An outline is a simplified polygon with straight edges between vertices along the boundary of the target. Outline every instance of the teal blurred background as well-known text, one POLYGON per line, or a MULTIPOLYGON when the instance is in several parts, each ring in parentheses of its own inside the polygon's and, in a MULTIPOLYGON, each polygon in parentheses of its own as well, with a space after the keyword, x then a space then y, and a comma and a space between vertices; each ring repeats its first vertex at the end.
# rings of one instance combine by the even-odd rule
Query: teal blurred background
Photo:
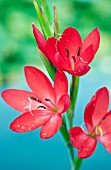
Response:
MULTIPOLYGON (((95 57, 95 60, 91 64, 91 71, 86 75, 82 77, 80 82, 79 95, 76 110, 75 125, 81 125, 83 122, 83 117, 84 109, 89 100, 96 90, 103 86, 107 86, 111 93, 111 7, 111 1, 106 0, 68 0, 59 0, 57 1, 47 0, 50 6, 52 14, 53 16, 53 4, 56 4, 59 18, 60 26, 61 33, 67 27, 71 26, 76 28, 80 33, 83 39, 84 39, 87 34, 96 27, 98 27, 100 31, 101 39, 100 47, 95 57)), ((19 1, 11 0, 0 0, 0 92, 5 89, 9 88, 13 88, 28 89, 27 85, 26 85, 24 76, 23 69, 25 65, 32 65, 37 67, 43 70, 48 75, 44 67, 36 50, 36 44, 35 40, 33 36, 31 24, 34 22, 36 26, 40 28, 34 6, 32 0, 23 0, 19 1)), ((59 132, 52 138, 48 140, 41 140, 39 137, 39 130, 35 130, 35 131, 24 134, 20 134, 12 132, 9 128, 9 124, 21 113, 19 113, 11 108, 0 98, 0 170, 8 170, 6 169, 17 170, 70 170, 70 164, 68 155, 66 147, 60 133, 59 132)), ((111 159, 111 155, 105 150, 101 144, 99 144, 94 154, 89 158, 84 160, 82 165, 81 170, 97 170, 99 169, 104 170, 104 169, 111 170, 111 165, 110 163, 111 159)), ((70 76, 67 77, 70 79, 70 76)))

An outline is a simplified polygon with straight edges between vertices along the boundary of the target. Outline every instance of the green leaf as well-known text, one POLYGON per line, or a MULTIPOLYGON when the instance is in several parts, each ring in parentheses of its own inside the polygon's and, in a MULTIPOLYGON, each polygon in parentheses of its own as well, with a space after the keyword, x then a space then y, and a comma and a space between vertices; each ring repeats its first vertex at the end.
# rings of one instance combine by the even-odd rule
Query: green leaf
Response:
POLYGON ((39 6, 42 8, 42 1, 40 0, 36 0, 39 6))
POLYGON ((48 5, 46 0, 42 0, 42 4, 44 13, 45 13, 48 20, 51 26, 52 24, 52 16, 48 5))
POLYGON ((34 5, 38 16, 39 22, 41 26, 42 31, 46 39, 47 39, 52 36, 53 36, 50 25, 44 13, 36 1, 34 0, 34 5))
POLYGON ((46 57, 45 55, 44 57, 44 55, 37 46, 37 50, 46 68, 49 74, 52 79, 53 80, 54 80, 56 72, 56 69, 53 65, 46 57))

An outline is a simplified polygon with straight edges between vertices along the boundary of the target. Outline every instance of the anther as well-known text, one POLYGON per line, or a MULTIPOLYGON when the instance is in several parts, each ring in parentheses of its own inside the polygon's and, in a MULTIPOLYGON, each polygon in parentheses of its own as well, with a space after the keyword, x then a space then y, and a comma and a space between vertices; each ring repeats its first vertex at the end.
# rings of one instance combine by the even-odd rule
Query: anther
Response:
POLYGON ((50 101, 50 99, 45 98, 45 101, 50 101))
POLYGON ((75 64, 76 60, 75 56, 72 56, 72 57, 74 61, 75 64))
POLYGON ((66 50, 67 56, 68 58, 69 56, 69 50, 65 47, 64 49, 66 50))
POLYGON ((41 108, 46 109, 46 107, 44 106, 38 106, 37 109, 41 108))
POLYGON ((38 102, 38 103, 42 103, 43 102, 38 99, 32 96, 28 96, 31 97, 29 98, 38 102))
POLYGON ((56 106, 50 101, 52 100, 45 98, 44 100, 51 103, 54 107, 56 106))
POLYGON ((81 48, 80 46, 77 53, 78 56, 80 56, 80 52, 81 48))

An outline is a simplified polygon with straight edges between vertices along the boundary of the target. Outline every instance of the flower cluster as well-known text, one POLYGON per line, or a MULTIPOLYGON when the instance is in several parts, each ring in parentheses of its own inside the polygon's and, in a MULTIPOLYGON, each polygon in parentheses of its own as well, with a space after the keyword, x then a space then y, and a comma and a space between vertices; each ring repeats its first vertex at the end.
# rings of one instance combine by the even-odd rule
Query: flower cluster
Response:
MULTIPOLYGON (((59 39, 54 38, 56 37, 51 37, 46 40, 41 32, 32 24, 34 34, 38 47, 41 52, 47 59, 52 65, 56 67, 56 74, 54 80, 54 85, 52 85, 50 81, 44 73, 38 69, 34 67, 30 66, 25 66, 25 74, 26 80, 31 90, 29 93, 29 91, 13 89, 6 90, 2 92, 2 96, 6 103, 18 111, 23 113, 13 121, 10 126, 11 130, 22 133, 31 131, 36 129, 41 126, 40 136, 43 140, 51 137, 61 128, 63 118, 62 114, 66 112, 70 107, 70 97, 68 93, 68 81, 65 75, 64 70, 73 76, 82 76, 86 74, 90 69, 89 65, 92 61, 99 47, 100 40, 100 36, 98 28, 96 28, 90 32, 88 36, 82 41, 81 37, 78 31, 71 27, 66 28, 59 39)), ((87 105, 85 109, 84 116, 84 120, 87 131, 80 127, 74 127, 69 130, 70 139, 71 143, 74 147, 78 149, 78 158, 86 158, 90 156, 94 151, 96 147, 98 141, 100 141, 105 147, 108 152, 111 152, 111 129, 110 125, 111 121, 111 111, 107 111, 109 104, 109 92, 105 86, 97 91, 95 95, 91 99, 91 100, 87 105)))

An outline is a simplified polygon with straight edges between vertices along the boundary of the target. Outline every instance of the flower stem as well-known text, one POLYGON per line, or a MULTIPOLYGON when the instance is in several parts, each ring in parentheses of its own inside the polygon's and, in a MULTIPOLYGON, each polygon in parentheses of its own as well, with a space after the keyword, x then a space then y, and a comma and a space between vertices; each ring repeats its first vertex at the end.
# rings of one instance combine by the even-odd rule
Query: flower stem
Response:
POLYGON ((82 163, 82 159, 80 159, 77 157, 75 161, 76 163, 75 164, 75 168, 76 170, 80 170, 81 165, 82 163))
POLYGON ((70 170, 75 170, 74 159, 74 155, 73 148, 70 142, 70 138, 67 128, 66 123, 66 119, 64 114, 63 118, 62 127, 61 125, 60 131, 64 139, 69 152, 70 159, 71 163, 71 167, 72 169, 70 170))
POLYGON ((73 126, 73 124, 74 112, 77 99, 79 84, 79 77, 77 76, 72 76, 72 80, 70 88, 70 93, 71 105, 67 113, 68 114, 69 128, 72 128, 73 126))
MULTIPOLYGON (((72 129, 73 125, 74 112, 77 99, 79 84, 79 77, 77 76, 72 76, 72 80, 70 88, 70 95, 71 105, 68 111, 67 111, 69 126, 70 129, 71 127, 72 129)), ((78 157, 75 161, 74 155, 74 151, 73 148, 68 148, 69 150, 72 167, 72 170, 79 170, 79 169, 81 165, 81 160, 80 162, 78 157)))

